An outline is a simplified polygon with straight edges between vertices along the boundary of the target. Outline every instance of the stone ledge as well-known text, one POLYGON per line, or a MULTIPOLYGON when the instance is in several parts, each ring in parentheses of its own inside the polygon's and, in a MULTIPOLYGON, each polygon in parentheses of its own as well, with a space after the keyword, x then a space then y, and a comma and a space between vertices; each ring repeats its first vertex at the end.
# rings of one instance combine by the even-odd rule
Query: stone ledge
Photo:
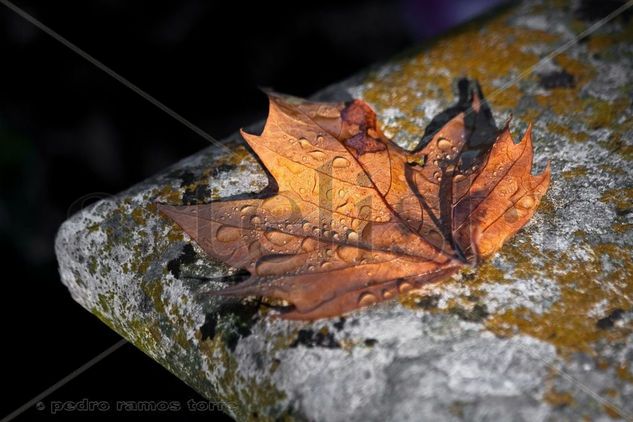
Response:
POLYGON ((529 420, 622 417, 633 413, 633 305, 632 228, 633 176, 630 170, 633 147, 633 111, 630 104, 633 49, 631 26, 618 19, 505 90, 496 91, 591 23, 577 20, 557 2, 525 3, 464 27, 407 54, 324 91, 320 98, 362 97, 376 109, 386 132, 405 148, 416 145, 432 117, 455 102, 452 84, 462 74, 479 79, 499 123, 513 112, 513 133, 523 132, 529 120, 534 122, 535 158, 538 168, 549 158, 552 163, 552 187, 534 219, 500 253, 474 273, 464 273, 431 289, 426 297, 412 296, 333 320, 299 323, 268 319, 256 302, 238 302, 206 297, 203 292, 223 286, 213 279, 231 274, 235 271, 208 258, 176 227, 157 214, 153 202, 192 203, 262 190, 267 178, 236 135, 225 141, 228 151, 211 146, 130 189, 84 209, 61 225, 55 246, 62 280, 76 301, 206 397, 226 403, 228 412, 239 420, 284 418, 315 420, 524 419, 529 420), (588 388, 603 399, 588 394, 588 388))

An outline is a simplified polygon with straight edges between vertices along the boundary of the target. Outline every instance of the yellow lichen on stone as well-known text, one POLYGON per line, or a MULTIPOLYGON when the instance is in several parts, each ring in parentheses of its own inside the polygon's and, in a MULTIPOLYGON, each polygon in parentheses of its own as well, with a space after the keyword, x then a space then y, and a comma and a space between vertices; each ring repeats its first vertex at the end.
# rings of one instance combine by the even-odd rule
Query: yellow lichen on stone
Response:
POLYGON ((610 189, 604 192, 599 200, 610 205, 614 206, 615 210, 619 213, 623 213, 629 211, 633 206, 633 188, 613 188, 615 189, 610 189))
MULTIPOLYGON (((416 55, 397 62, 389 73, 371 73, 365 82, 366 89, 363 93, 364 99, 379 109, 395 108, 400 111, 402 116, 386 128, 386 132, 404 130, 412 136, 422 136, 424 128, 415 122, 416 118, 428 118, 419 107, 428 98, 440 99, 447 106, 454 101, 452 85, 455 79, 462 76, 477 79, 488 94, 487 98, 497 111, 513 111, 522 95, 521 89, 516 84, 504 85, 504 81, 509 81, 519 76, 520 73, 536 64, 540 58, 537 54, 523 49, 523 45, 538 43, 551 44, 560 38, 548 32, 512 26, 507 23, 511 12, 503 12, 486 23, 485 29, 478 29, 482 22, 475 22, 449 34, 433 43, 421 49, 416 55)), ((529 79, 534 75, 527 75, 529 79)))
POLYGON ((614 167, 613 165, 606 164, 602 164, 598 166, 601 171, 609 174, 616 175, 625 175, 626 173, 624 170, 618 167, 614 167))
POLYGON ((548 132, 563 137, 570 142, 585 142, 589 140, 590 136, 585 132, 572 131, 568 126, 562 125, 556 122, 548 122, 547 125, 548 132))
POLYGON ((582 166, 577 166, 572 168, 572 169, 561 172, 561 175, 564 179, 569 180, 575 179, 575 178, 587 175, 588 171, 587 167, 580 165, 582 166))
POLYGON ((146 220, 144 216, 143 209, 144 208, 138 207, 132 211, 131 215, 136 224, 140 225, 139 226, 144 224, 146 220))
POLYGON ((612 226, 612 230, 616 233, 620 234, 624 234, 625 233, 632 229, 633 229, 633 223, 614 223, 612 226))
POLYGON ((570 405, 574 403, 574 399, 572 395, 568 392, 560 391, 555 390, 557 389, 551 389, 545 393, 542 399, 549 404, 555 407, 565 407, 570 405))
MULTIPOLYGON (((618 154, 619 156, 628 161, 633 160, 633 147, 628 139, 623 138, 622 133, 625 133, 633 131, 633 120, 628 119, 621 123, 615 123, 608 129, 611 129, 611 134, 604 140, 599 142, 603 147, 612 153, 618 154)), ((615 119, 619 118, 622 114, 614 114, 613 117, 615 119)))
POLYGON ((159 189, 155 189, 152 193, 156 200, 167 203, 177 203, 182 200, 182 195, 180 191, 168 185, 165 185, 159 189))
POLYGON ((628 365, 626 364, 621 364, 616 370, 616 372, 619 378, 629 383, 633 384, 633 374, 630 370, 628 365))
POLYGON ((606 404, 602 406, 604 411, 609 417, 616 419, 618 419, 623 418, 621 414, 615 407, 611 405, 606 404))
POLYGON ((590 52, 595 53, 600 53, 615 44, 616 40, 613 36, 606 34, 600 34, 596 35, 594 34, 588 39, 587 43, 587 47, 590 52))
MULTIPOLYGON (((279 390, 269 382, 259 382, 254 379, 247 378, 240 374, 237 361, 234 356, 227 348, 221 337, 216 335, 213 339, 199 340, 199 349, 208 361, 209 366, 223 368, 217 379, 217 385, 222 389, 216 392, 219 399, 229 407, 238 419, 248 421, 275 420, 274 418, 266 415, 259 414, 259 409, 272 408, 286 397, 285 393, 279 390)), ((283 418, 283 415, 278 417, 283 418)))
POLYGON ((523 307, 509 310, 492 316, 486 322, 487 327, 495 333, 505 336, 518 333, 527 334, 553 344, 563 354, 581 351, 594 354, 593 346, 598 339, 618 340, 633 333, 633 327, 613 327, 609 329, 601 329, 591 311, 601 302, 607 302, 607 310, 622 309, 630 309, 633 304, 633 285, 629 282, 633 277, 633 268, 631 252, 620 246, 608 243, 594 246, 583 245, 593 253, 591 259, 585 262, 575 260, 563 252, 550 259, 551 265, 543 269, 549 279, 556 280, 560 290, 560 299, 542 315, 523 307))

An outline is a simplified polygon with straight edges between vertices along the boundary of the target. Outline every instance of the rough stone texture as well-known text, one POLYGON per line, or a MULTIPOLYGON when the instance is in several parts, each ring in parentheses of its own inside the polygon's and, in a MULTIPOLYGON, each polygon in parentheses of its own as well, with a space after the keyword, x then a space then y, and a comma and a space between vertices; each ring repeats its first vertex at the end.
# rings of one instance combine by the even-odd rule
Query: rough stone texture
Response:
POLYGON ((222 287, 225 281, 209 280, 236 272, 206 257, 174 224, 156 214, 154 200, 176 204, 200 202, 260 190, 268 181, 237 135, 226 141, 228 151, 212 146, 119 195, 104 199, 73 216, 59 230, 56 246, 62 280, 76 301, 205 396, 226 403, 228 412, 238 419, 381 420, 562 420, 628 418, 633 416, 633 274, 632 258, 633 196, 633 118, 632 99, 633 25, 620 17, 556 57, 525 73, 538 61, 588 27, 591 10, 574 15, 566 2, 530 2, 492 15, 325 91, 321 98, 361 97, 376 109, 388 134, 403 146, 414 147, 433 116, 454 102, 454 80, 464 75, 479 79, 500 125, 512 111, 514 135, 524 132, 528 121, 534 122, 536 171, 552 160, 552 186, 535 217, 499 254, 475 271, 467 271, 420 294, 351 314, 345 318, 308 323, 288 322, 266 318, 267 309, 254 300, 241 302, 205 296, 203 292, 222 287))

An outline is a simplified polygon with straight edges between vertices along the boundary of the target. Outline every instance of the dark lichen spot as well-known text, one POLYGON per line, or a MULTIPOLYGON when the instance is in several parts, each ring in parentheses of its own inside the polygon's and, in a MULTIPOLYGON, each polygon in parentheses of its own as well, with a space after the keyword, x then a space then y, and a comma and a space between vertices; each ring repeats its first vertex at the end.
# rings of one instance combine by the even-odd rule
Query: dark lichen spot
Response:
POLYGON ((539 85, 545 89, 549 90, 557 88, 571 88, 575 87, 575 79, 573 75, 563 70, 560 71, 554 71, 540 75, 539 85))
POLYGON ((177 177, 181 179, 181 183, 180 186, 184 188, 185 187, 194 183, 195 179, 195 175, 190 171, 187 170, 180 172, 177 177))
POLYGON ((257 320, 257 314, 259 307, 259 302, 228 302, 221 305, 217 312, 218 320, 216 327, 217 331, 221 333, 223 341, 231 351, 234 351, 240 339, 247 337, 251 334, 251 329, 257 320))
POLYGON ((618 308, 614 310, 607 316, 598 320, 596 324, 599 329, 609 329, 613 327, 616 321, 622 318, 624 311, 618 308))
POLYGON ((429 310, 437 307, 440 297, 439 295, 428 295, 420 298, 420 300, 415 304, 419 307, 423 309, 429 310))
POLYGON ((367 339, 365 339, 364 342, 365 346, 370 347, 372 347, 378 343, 378 341, 377 339, 369 338, 367 339))
POLYGON ((249 302, 243 304, 239 302, 228 302, 220 305, 218 309, 214 312, 206 314, 205 321, 199 328, 201 340, 213 340, 217 337, 225 344, 230 351, 235 351, 237 344, 241 338, 245 338, 251 334, 251 329, 257 320, 256 315, 259 307, 259 303, 249 302))
POLYGON ((213 314, 208 313, 205 317, 205 322, 200 328, 201 338, 203 341, 207 339, 213 340, 215 336, 216 332, 217 320, 217 316, 213 314))
POLYGON ((313 329, 300 329, 295 340, 289 347, 294 348, 298 347, 300 345, 310 348, 316 347, 333 348, 341 348, 340 343, 334 338, 333 334, 324 329, 315 332, 313 329))
POLYGON ((172 274, 176 279, 180 278, 182 265, 191 264, 196 260, 196 254, 191 244, 186 244, 183 249, 180 255, 176 258, 172 260, 167 263, 167 268, 172 274))
POLYGON ((212 177, 216 177, 220 175, 221 174, 226 173, 236 168, 236 165, 230 164, 222 164, 212 169, 211 174, 212 177))
MULTIPOLYGON (((576 10, 574 11, 574 15, 579 19, 584 21, 591 22, 604 18, 625 4, 625 0, 582 0, 576 10)), ((628 22, 633 12, 631 9, 624 9, 619 17, 625 22, 628 22)))
POLYGON ((210 198, 211 192, 207 185, 198 185, 191 189, 187 189, 183 194, 182 201, 184 205, 194 205, 205 202, 210 198))
POLYGON ((478 295, 472 294, 468 294, 470 295, 465 296, 465 299, 471 302, 475 302, 473 303, 479 302, 480 298, 478 295))
POLYGON ((476 272, 472 271, 474 272, 463 272, 462 275, 462 280, 466 282, 475 280, 477 277, 477 276, 476 272))
POLYGON ((449 312, 457 316, 461 319, 465 321, 474 322, 480 322, 487 318, 489 314, 485 305, 479 304, 475 304, 472 309, 468 310, 459 306, 456 306, 449 309, 449 312))
POLYGON ((333 327, 337 330, 339 331, 342 330, 345 324, 346 318, 344 317, 340 317, 338 321, 333 324, 333 327))

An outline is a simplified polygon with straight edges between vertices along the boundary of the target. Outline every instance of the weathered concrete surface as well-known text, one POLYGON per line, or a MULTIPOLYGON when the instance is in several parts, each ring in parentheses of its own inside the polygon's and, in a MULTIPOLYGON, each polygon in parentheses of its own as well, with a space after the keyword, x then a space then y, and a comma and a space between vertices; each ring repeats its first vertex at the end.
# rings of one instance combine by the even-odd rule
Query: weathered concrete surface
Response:
POLYGON ((80 304, 207 397, 227 402, 229 412, 239 419, 380 420, 519 420, 628 418, 633 414, 633 271, 632 261, 633 193, 633 120, 632 99, 633 25, 619 18, 533 71, 522 73, 592 23, 575 18, 567 2, 530 3, 503 11, 431 43, 403 57, 329 89, 323 96, 343 98, 352 94, 373 104, 389 134, 403 146, 414 146, 432 117, 454 101, 452 83, 463 74, 479 80, 500 124, 512 112, 514 134, 522 133, 529 121, 534 121, 536 171, 551 159, 553 184, 534 220, 485 265, 432 288, 426 296, 412 296, 338 319, 305 324, 268 319, 256 302, 235 302, 200 295, 223 284, 200 279, 228 275, 232 270, 204 256, 175 225, 157 215, 153 200, 175 203, 202 201, 263 189, 267 179, 236 136, 227 141, 231 153, 211 147, 119 195, 101 201, 75 215, 60 228, 56 246, 62 280, 80 304))

